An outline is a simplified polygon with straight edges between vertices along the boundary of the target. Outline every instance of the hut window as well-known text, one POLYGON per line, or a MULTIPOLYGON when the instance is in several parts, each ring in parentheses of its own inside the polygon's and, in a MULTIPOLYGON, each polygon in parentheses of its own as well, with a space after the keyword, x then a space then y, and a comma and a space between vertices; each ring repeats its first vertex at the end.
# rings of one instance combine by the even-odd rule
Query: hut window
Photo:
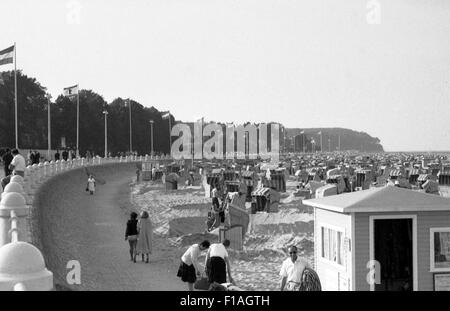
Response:
POLYGON ((431 228, 430 231, 430 270, 433 272, 450 272, 450 228, 431 228))
POLYGON ((322 248, 321 253, 321 257, 325 259, 343 266, 343 254, 344 240, 343 242, 344 237, 343 232, 321 226, 321 242, 322 248))

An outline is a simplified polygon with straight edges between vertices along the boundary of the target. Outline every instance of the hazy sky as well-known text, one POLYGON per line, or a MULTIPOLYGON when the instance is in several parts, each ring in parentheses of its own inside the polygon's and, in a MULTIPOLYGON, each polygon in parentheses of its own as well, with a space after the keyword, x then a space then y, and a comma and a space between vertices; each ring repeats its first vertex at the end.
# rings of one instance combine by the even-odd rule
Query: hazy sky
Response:
MULTIPOLYGON (((248 121, 259 122, 278 121, 289 127, 346 127, 378 137, 387 151, 410 150, 450 150, 450 0, 311 0, 307 1, 271 0, 134 0, 130 1, 104 0, 75 1, 45 0, 40 1, 2 0, 0 15, 0 50, 17 42, 17 67, 47 87, 55 99, 64 87, 79 83, 80 87, 95 90, 110 103, 115 97, 131 98, 146 106, 154 106, 160 110, 169 110, 179 119, 190 121, 202 116, 209 120, 244 122, 248 121)), ((5 64, 0 70, 9 70, 13 66, 5 64)))

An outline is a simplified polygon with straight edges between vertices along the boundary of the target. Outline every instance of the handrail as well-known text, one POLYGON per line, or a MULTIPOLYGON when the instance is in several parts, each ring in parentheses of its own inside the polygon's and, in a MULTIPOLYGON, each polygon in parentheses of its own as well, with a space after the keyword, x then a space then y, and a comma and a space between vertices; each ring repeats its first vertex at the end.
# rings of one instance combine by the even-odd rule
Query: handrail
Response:
MULTIPOLYGON (((13 260, 4 260, 6 267, 1 267, 2 271, 11 271, 10 273, 6 273, 7 277, 0 275, 0 290, 26 291, 27 290, 53 290, 53 274, 45 268, 38 273, 29 274, 29 271, 41 270, 43 265, 45 266, 44 260, 42 254, 36 247, 29 243, 19 240, 21 239, 20 232, 27 232, 26 227, 27 216, 35 193, 45 181, 54 177, 61 173, 93 165, 99 165, 113 163, 129 163, 143 160, 143 156, 125 156, 127 157, 104 158, 96 157, 89 159, 80 158, 68 160, 53 161, 38 165, 28 166, 26 169, 24 178, 15 177, 16 181, 11 181, 11 185, 15 182, 21 184, 9 187, 9 190, 2 193, 2 197, 0 203, 0 258, 13 258, 13 260), (23 260, 23 254, 26 254, 28 260, 23 260)), ((145 159, 150 158, 146 156, 145 159)))

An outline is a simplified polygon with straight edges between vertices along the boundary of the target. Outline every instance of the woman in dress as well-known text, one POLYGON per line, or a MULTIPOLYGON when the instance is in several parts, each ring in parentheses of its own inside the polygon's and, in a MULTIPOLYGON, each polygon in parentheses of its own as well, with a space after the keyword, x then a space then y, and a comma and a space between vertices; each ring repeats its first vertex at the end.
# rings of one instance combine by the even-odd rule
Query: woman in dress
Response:
POLYGON ((152 246, 153 234, 152 229, 153 231, 152 224, 148 212, 144 211, 141 213, 141 217, 138 223, 138 228, 139 236, 138 241, 136 247, 136 253, 142 255, 142 261, 144 261, 144 255, 146 255, 146 263, 149 263, 149 256, 152 252, 152 246))
POLYGON ((138 237, 138 231, 137 226, 138 222, 137 217, 137 213, 133 212, 130 214, 130 218, 127 222, 125 236, 125 240, 128 240, 130 248, 129 253, 130 251, 130 255, 131 261, 137 262, 136 261, 136 245, 138 237))
POLYGON ((91 195, 93 195, 95 191, 95 187, 96 183, 94 178, 91 174, 88 179, 87 185, 88 191, 89 191, 91 195))
POLYGON ((181 258, 181 261, 177 275, 183 282, 187 282, 189 291, 194 291, 194 284, 197 279, 201 277, 201 273, 198 261, 201 251, 207 250, 209 248, 210 244, 209 240, 205 240, 199 244, 194 244, 190 246, 181 258))

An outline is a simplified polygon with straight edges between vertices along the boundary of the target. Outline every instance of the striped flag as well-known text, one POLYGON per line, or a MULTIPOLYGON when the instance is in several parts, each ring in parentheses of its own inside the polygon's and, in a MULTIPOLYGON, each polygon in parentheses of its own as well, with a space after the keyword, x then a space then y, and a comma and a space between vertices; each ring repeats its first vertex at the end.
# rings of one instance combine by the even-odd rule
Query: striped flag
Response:
POLYGON ((14 62, 14 45, 1 51, 0 52, 0 65, 2 65, 12 63, 14 62))
POLYGON ((64 88, 64 96, 74 96, 78 94, 78 85, 73 86, 64 88))
POLYGON ((164 119, 168 119, 170 116, 170 112, 165 112, 164 114, 163 112, 162 118, 164 119))

